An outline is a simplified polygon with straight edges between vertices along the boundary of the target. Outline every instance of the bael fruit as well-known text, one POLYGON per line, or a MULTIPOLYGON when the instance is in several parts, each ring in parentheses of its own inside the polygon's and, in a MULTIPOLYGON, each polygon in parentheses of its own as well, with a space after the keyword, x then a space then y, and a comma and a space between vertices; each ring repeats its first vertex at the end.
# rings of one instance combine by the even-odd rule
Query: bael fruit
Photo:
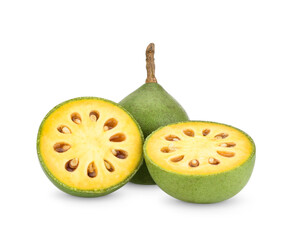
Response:
MULTIPOLYGON (((147 76, 146 83, 122 100, 120 104, 132 114, 141 127, 145 137, 158 128, 165 125, 176 122, 185 121, 189 119, 185 111, 180 104, 159 85, 155 77, 155 70, 154 57, 155 47, 153 43, 150 43, 146 50, 146 62, 147 76)), ((148 171, 144 162, 136 174, 132 179, 131 182, 141 184, 155 184, 148 171)))
POLYGON ((61 103, 50 111, 46 116, 41 124, 38 134, 37 145, 38 156, 42 167, 48 177, 59 189, 70 194, 83 197, 93 197, 105 195, 116 190, 128 182, 131 177, 136 173, 142 162, 142 150, 143 138, 141 130, 137 123, 130 114, 116 103, 103 99, 91 97, 83 97, 74 99, 61 103))
POLYGON ((197 203, 212 203, 222 201, 232 197, 240 191, 247 183, 251 175, 255 160, 255 146, 253 140, 244 132, 236 128, 227 125, 211 122, 193 121, 173 124, 160 128, 151 134, 146 140, 144 146, 144 154, 147 166, 152 177, 162 190, 176 198, 185 201, 197 203))

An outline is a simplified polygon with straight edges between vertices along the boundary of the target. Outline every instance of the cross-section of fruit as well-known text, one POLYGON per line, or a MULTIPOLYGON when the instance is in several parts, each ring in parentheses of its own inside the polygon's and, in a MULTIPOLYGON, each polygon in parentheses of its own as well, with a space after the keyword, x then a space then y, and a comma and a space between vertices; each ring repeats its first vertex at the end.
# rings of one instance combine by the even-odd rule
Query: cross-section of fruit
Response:
POLYGON ((92 197, 104 195, 114 191, 122 186, 134 175, 141 164, 143 137, 141 130, 137 123, 130 114, 116 103, 103 99, 86 97, 73 99, 60 104, 50 111, 44 119, 39 129, 37 144, 37 149, 40 162, 43 169, 51 181, 60 189, 70 194, 85 197, 92 197))
POLYGON ((227 125, 210 122, 192 121, 169 125, 159 129, 152 133, 146 140, 144 146, 144 153, 147 166, 152 177, 157 184, 166 192, 173 197, 186 201, 200 203, 211 203, 225 200, 237 194, 247 183, 251 175, 255 160, 255 146, 253 140, 244 132, 236 128, 227 125))

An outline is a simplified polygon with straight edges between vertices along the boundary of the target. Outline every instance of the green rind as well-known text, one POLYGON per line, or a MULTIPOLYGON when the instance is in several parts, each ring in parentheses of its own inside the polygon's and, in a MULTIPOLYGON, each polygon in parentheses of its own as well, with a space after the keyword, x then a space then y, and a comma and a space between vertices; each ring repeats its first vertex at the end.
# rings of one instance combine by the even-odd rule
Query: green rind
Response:
POLYGON ((144 160, 143 163, 137 172, 131 180, 130 180, 132 183, 144 185, 155 185, 155 183, 151 176, 150 175, 145 162, 144 160))
MULTIPOLYGON (((122 100, 119 104, 129 111, 135 118, 138 122, 141 127, 145 137, 158 128, 165 125, 178 122, 183 121, 189 120, 187 114, 180 104, 168 93, 157 83, 146 83, 122 100)), ((148 185, 155 184, 149 173, 144 161, 143 164, 139 170, 136 174, 130 181, 134 183, 148 185)))
MULTIPOLYGON (((253 146, 253 150, 248 160, 233 169, 216 174, 202 175, 179 174, 162 168, 152 161, 146 149, 147 143, 152 135, 163 127, 159 128, 146 138, 144 145, 144 154, 146 163, 150 174, 159 187, 168 194, 180 200, 196 203, 214 203, 226 200, 232 197, 242 190, 247 183, 252 173, 255 161, 255 156, 256 148, 254 142, 250 136, 241 130, 226 124, 216 123, 219 124, 228 126, 238 130, 244 134, 249 139, 253 146)), ((192 122, 206 122, 208 121, 189 121, 192 122)), ((208 122, 209 123, 214 123, 216 122, 208 122)))
POLYGON ((112 101, 106 99, 94 97, 79 97, 77 98, 71 99, 63 102, 59 104, 49 111, 43 120, 39 128, 37 138, 37 152, 40 164, 42 168, 46 175, 49 179, 56 187, 65 192, 72 195, 82 197, 97 197, 106 195, 118 189, 127 183, 136 173, 142 164, 143 162, 143 152, 140 159, 139 163, 135 170, 125 179, 120 183, 116 185, 109 188, 97 190, 83 190, 71 187, 59 181, 49 170, 44 162, 40 149, 40 138, 44 124, 47 119, 52 113, 65 104, 74 101, 89 99, 94 99, 103 101, 108 102, 124 110, 132 119, 136 124, 138 128, 141 135, 142 142, 144 141, 144 137, 141 129, 139 125, 133 116, 124 108, 118 104, 112 101))

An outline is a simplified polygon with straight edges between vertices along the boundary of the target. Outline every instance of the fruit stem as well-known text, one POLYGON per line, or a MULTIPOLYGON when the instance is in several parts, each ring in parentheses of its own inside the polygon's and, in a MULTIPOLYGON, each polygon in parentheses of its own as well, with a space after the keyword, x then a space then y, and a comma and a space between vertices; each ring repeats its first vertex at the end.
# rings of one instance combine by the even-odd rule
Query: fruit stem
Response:
POLYGON ((155 66, 154 59, 155 47, 154 43, 150 43, 147 48, 146 51, 146 62, 147 76, 146 83, 157 83, 157 79, 155 77, 155 66))

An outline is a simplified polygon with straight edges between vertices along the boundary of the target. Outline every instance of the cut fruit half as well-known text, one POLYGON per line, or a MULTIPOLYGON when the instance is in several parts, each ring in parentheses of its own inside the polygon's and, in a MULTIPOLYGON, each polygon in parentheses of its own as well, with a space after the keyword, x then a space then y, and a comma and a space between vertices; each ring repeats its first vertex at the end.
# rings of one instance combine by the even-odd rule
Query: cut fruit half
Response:
POLYGON ((255 145, 251 138, 244 132, 236 128, 222 124, 210 122, 194 122, 193 121, 168 125, 157 130, 150 135, 146 140, 144 146, 145 159, 150 173, 155 182, 165 191, 169 194, 179 199, 192 202, 198 202, 202 203, 222 201, 233 196, 241 190, 247 182, 251 174, 253 168, 255 157, 255 145))
POLYGON ((73 195, 88 197, 92 197, 105 195, 117 189, 125 184, 134 175, 141 164, 142 152, 143 136, 139 126, 130 114, 117 104, 108 100, 97 98, 88 98, 86 97, 73 99, 60 104, 50 111, 41 124, 38 135, 37 144, 38 155, 42 166, 46 174, 55 185, 62 190, 73 195))

